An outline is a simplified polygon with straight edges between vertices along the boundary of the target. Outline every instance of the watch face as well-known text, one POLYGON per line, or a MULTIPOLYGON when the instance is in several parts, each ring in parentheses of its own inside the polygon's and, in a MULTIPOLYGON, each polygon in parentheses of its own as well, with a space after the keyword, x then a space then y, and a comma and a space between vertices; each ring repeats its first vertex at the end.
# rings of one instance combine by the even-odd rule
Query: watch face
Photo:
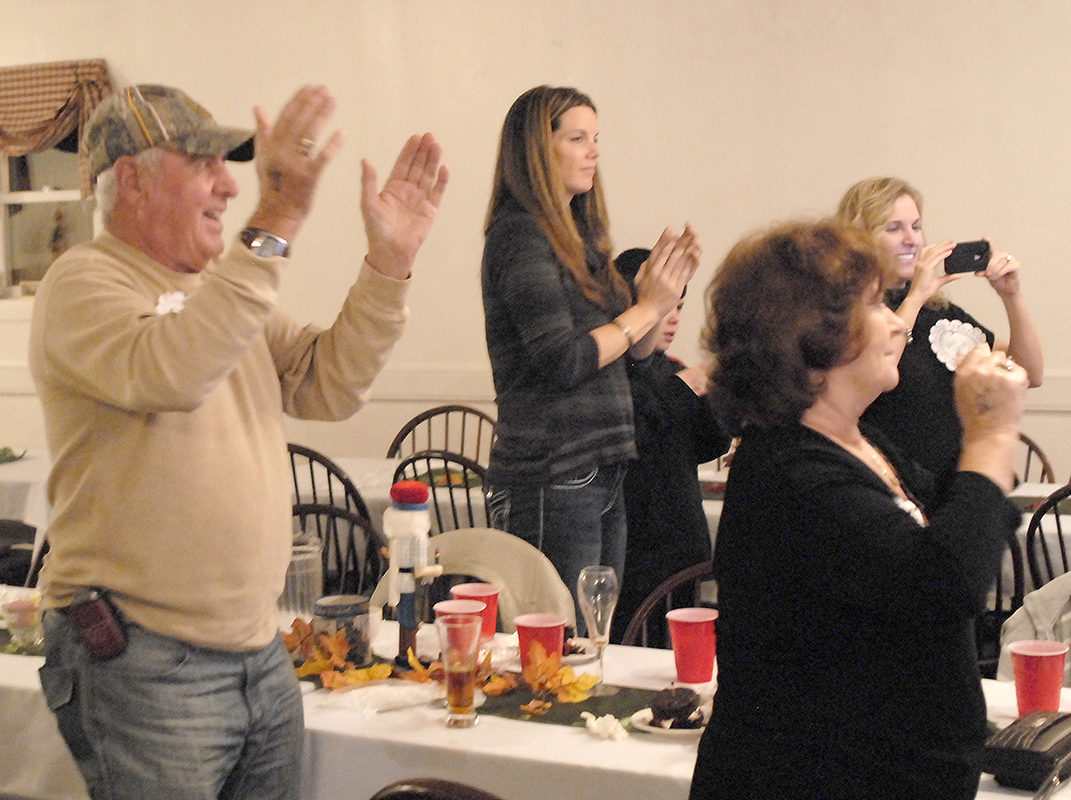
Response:
POLYGON ((246 228, 241 235, 241 241, 255 254, 260 257, 270 257, 287 256, 289 252, 289 245, 285 240, 273 234, 253 228, 246 228))
POLYGON ((273 257, 285 255, 288 249, 286 243, 274 238, 269 237, 257 243, 254 249, 257 254, 264 257, 273 257))

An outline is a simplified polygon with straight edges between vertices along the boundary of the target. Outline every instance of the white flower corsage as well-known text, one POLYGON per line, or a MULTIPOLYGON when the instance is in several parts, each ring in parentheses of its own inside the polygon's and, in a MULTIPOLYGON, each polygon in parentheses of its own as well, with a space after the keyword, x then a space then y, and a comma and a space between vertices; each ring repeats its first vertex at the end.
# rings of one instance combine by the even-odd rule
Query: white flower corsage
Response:
POLYGON ((184 309, 184 305, 187 298, 186 294, 181 291, 175 291, 162 294, 158 299, 156 310, 157 314, 179 313, 184 309))
POLYGON ((980 329, 965 321, 943 319, 936 322, 932 327, 929 333, 929 339, 932 349, 936 356, 949 370, 954 372, 962 356, 978 345, 986 342, 986 337, 980 329))

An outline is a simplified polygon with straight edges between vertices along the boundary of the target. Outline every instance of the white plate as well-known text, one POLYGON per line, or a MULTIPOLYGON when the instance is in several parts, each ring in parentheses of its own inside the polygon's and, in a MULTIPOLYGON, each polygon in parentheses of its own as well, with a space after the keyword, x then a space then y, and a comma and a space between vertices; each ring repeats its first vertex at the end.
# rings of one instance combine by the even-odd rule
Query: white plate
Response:
POLYGON ((580 651, 563 656, 562 661, 562 665, 576 665, 589 663, 597 659, 597 649, 595 644, 590 639, 584 638, 573 638, 569 640, 574 647, 580 651))
MULTIPOLYGON (((492 652, 492 668, 501 671, 520 671, 519 647, 516 634, 513 634, 511 640, 504 643, 497 643, 492 652)), ((574 638, 570 640, 575 647, 581 648, 579 652, 563 656, 562 661, 562 666, 576 666, 594 662, 597 658, 597 649, 594 643, 585 638, 574 638)))
MULTIPOLYGON (((632 726, 638 730, 655 735, 679 739, 690 739, 699 738, 705 729, 705 725, 697 728, 666 728, 659 726, 651 725, 653 714, 650 708, 644 708, 634 713, 630 720, 632 726)), ((704 711, 704 718, 708 715, 704 711)))

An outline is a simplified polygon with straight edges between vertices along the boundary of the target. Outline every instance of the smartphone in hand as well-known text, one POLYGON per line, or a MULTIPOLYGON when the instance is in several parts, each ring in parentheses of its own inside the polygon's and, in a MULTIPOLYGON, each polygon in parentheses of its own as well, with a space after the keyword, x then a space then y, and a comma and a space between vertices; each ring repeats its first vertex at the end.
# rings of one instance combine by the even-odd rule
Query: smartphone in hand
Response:
POLYGON ((990 245, 986 240, 959 242, 944 261, 945 274, 982 272, 986 270, 990 259, 990 245))

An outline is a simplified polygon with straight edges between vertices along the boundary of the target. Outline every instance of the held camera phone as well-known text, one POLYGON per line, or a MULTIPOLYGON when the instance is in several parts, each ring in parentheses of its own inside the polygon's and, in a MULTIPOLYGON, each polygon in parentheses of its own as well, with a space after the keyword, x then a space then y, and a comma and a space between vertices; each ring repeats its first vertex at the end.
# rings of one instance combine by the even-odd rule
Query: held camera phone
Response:
POLYGON ((99 660, 108 660, 122 653, 126 645, 126 634, 114 607, 102 590, 91 590, 76 597, 67 610, 67 617, 80 636, 92 656, 99 660))
POLYGON ((990 258, 990 244, 986 241, 959 242, 944 261, 945 274, 981 272, 987 268, 990 258))

